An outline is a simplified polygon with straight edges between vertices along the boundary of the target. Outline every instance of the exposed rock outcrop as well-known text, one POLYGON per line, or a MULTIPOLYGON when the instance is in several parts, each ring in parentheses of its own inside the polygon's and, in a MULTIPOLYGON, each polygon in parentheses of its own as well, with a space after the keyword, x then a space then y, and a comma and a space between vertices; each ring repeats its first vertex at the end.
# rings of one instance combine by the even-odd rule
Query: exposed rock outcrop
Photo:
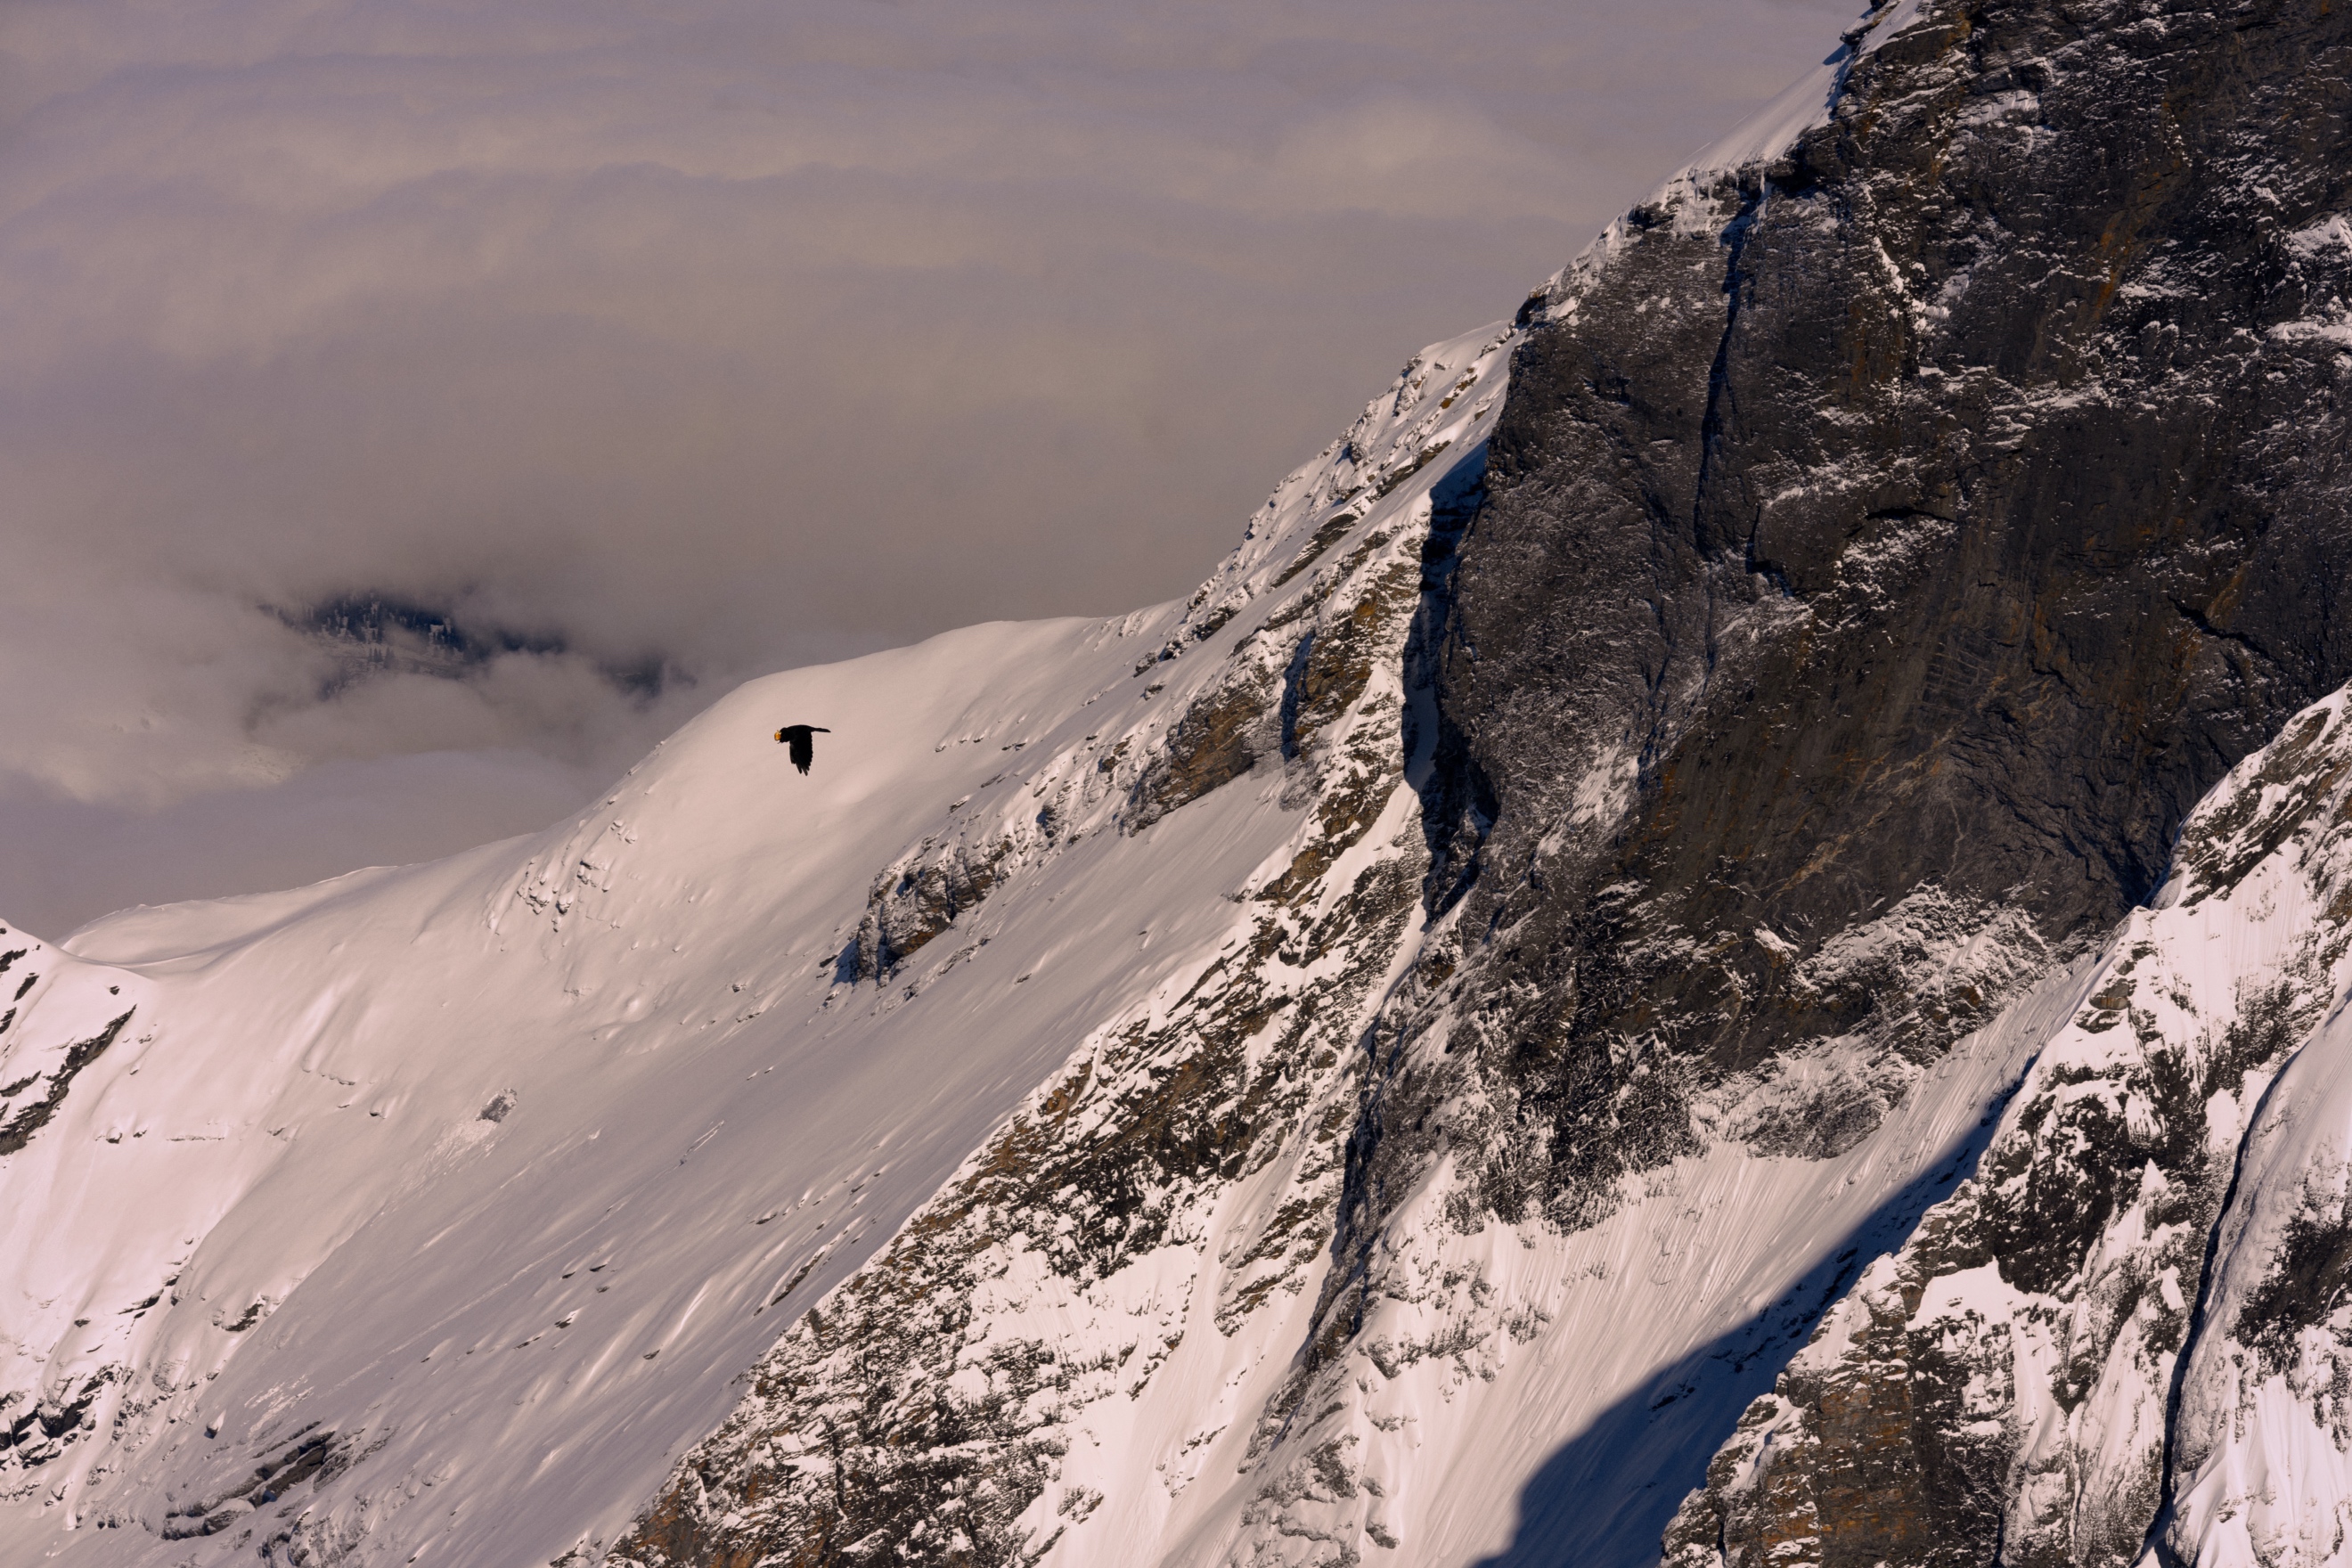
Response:
MULTIPOLYGON (((2189 820, 2160 908, 2133 913, 2077 1016, 2047 1044, 1974 1176, 1932 1211, 1900 1251, 1877 1260, 1767 1394, 1749 1409, 1666 1535, 1669 1568, 1782 1563, 2128 1564, 2139 1559, 2165 1498, 2179 1365, 2205 1289, 2209 1246, 2238 1172, 2239 1150, 2272 1084, 2352 977, 2352 725, 2339 692, 2231 777, 2189 820)), ((2267 1273, 2230 1330, 2270 1362, 2295 1359, 2297 1334, 2337 1308, 2325 1277, 2332 1245, 2296 1238, 2335 1231, 2327 1223, 2287 1237, 2319 1264, 2267 1273)), ((2293 1179, 2263 1184, 2271 1204, 2298 1189, 2293 1179)))
MULTIPOLYGON (((1874 1263, 1674 1527, 1675 1552, 1864 1563, 2128 1559, 2164 1504, 2168 1396, 2251 1102, 2324 1010, 2342 953, 2335 925, 2273 926, 2270 956, 2189 978, 2167 945, 2247 876, 2328 882, 2333 861, 2281 870, 2311 826, 2229 795, 2177 847, 2192 807, 2295 712, 2352 677, 2343 612, 2352 547, 2342 398, 2352 316, 2352 20, 2315 2, 2240 6, 1906 0, 1866 16, 1824 72, 1817 122, 1762 154, 1701 162, 1619 223, 1521 311, 1509 395, 1483 451, 1399 430, 1371 461, 1353 438, 1325 457, 1326 497, 1265 589, 1316 574, 1188 691, 1167 729, 1119 755, 1130 834, 1253 776, 1312 812, 1317 830, 1244 892, 1257 905, 1331 910, 1364 846, 1421 884, 1421 919, 1266 948, 1351 974, 1348 1051, 1287 1114, 1346 1115, 1344 1172, 1298 1201, 1327 1248, 1283 1373, 1253 1414, 1241 1500, 1185 1550, 1273 1563, 1343 1563, 1402 1545, 1381 1499, 1416 1440, 1392 1435, 1423 1392, 1452 1401, 1598 1290, 1467 1258, 1482 1245, 1581 1257, 1726 1163, 1835 1166, 1890 1194, 1865 1236, 1908 1224, 1918 1183, 1960 1183, 1901 1254, 1874 1263), (1979 1172, 1889 1124, 2030 1035, 2040 1060, 1979 1172), (1381 498, 1433 466, 1445 472, 1398 557, 1381 498), (2021 1024, 2053 983, 2103 965, 2071 1024, 2021 1024), (1939 1284, 1972 1270, 2002 1280, 2004 1317, 1939 1284), (1406 778, 1419 843, 1381 834, 1406 778), (2132 913, 2176 869, 2188 898, 2159 914, 2132 913)), ((915 1349, 903 1280, 1009 1311, 981 1275, 913 1254, 839 1299, 859 1325, 828 1349, 801 1327, 776 1353, 797 1391, 751 1405, 637 1539, 643 1562, 713 1561, 755 1478, 740 1457, 855 1400, 825 1361, 878 1343, 909 1373, 862 1408, 932 1412, 988 1334, 952 1312, 915 1349)), ((1004 1455, 971 1528, 879 1531, 920 1562, 1045 1552, 1094 1507, 1049 1437, 1077 1384, 1059 1371, 1013 1402, 1033 1413, 971 1442, 885 1421, 860 1453, 1004 1455)), ((1252 1093, 1257 1063, 1217 1065, 1226 1030, 1189 1000, 1146 1032, 1222 1106, 1252 1093)), ((1810 1320, 1792 1259, 1773 1311, 1730 1335, 1728 1389, 1810 1320)), ((1249 1167, 1155 1167, 1154 1187, 1195 1215, 1246 1184, 1249 1167)), ((2271 754, 2276 787, 2333 801, 2328 734, 2271 754)), ((1014 1205, 949 1255, 1052 1256, 1014 1205)), ((1186 607, 1188 629, 1248 623, 1250 595, 1212 582, 1186 607)), ((2324 1281, 2262 1297, 2301 1323, 2338 1310, 2324 1281)), ((759 1537, 761 1552, 805 1550, 835 1501, 759 1537)), ((980 1201, 969 1177, 931 1212, 959 1237, 980 1201)), ((1156 683, 1202 639, 1181 627, 1138 673, 1156 683)), ((1097 1311, 1104 1276, 1067 1278, 1097 1311)))
POLYGON ((1448 737, 1436 818, 1449 863, 1476 866, 1461 924, 1472 946, 1454 1037, 1525 1134, 1507 1154, 1532 1200, 1566 1223, 1606 1205, 1615 1178, 1673 1154, 1701 1102, 1812 1042, 1859 1037, 1872 1060, 1930 1061, 2043 959, 2098 939, 2163 877, 2181 820, 2227 768, 2352 672, 2341 626, 2352 551, 2341 322, 2351 307, 2352 18, 2322 5, 1927 4, 1888 7, 1848 41, 1831 112, 1764 166, 1691 173, 1630 216, 1535 300, 1489 465, 1490 499, 1461 547, 1437 695, 1448 737), (1965 987, 1937 988, 1938 968, 1825 970, 1922 888, 1939 900, 1938 955, 1977 944, 1985 972, 1965 987))

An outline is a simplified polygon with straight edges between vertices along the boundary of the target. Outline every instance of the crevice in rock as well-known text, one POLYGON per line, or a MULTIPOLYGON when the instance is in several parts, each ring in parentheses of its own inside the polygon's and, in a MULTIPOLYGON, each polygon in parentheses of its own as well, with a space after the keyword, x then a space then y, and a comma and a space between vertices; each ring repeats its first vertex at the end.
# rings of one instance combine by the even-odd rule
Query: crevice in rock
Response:
POLYGON ((1295 760, 1298 752, 1298 717, 1306 675, 1313 652, 1316 635, 1311 629, 1297 644, 1285 673, 1279 716, 1281 754, 1286 761, 1295 760))
POLYGON ((1421 592, 1402 654, 1402 677, 1408 700, 1403 739, 1405 779, 1421 799, 1423 831, 1431 859, 1422 897, 1425 913, 1433 921, 1447 913, 1469 889, 1477 874, 1478 852, 1501 809, 1495 787, 1436 693, 1445 641, 1454 629, 1454 584, 1461 546, 1473 532, 1486 499, 1487 451, 1483 446, 1464 458, 1433 490, 1430 527, 1421 552, 1421 592))
MULTIPOLYGON (((1739 209, 1722 230, 1721 240, 1727 250, 1720 289, 1725 300, 1723 322, 1710 365, 1706 403, 1699 427, 1697 472, 1691 500, 1690 527, 1694 543, 1705 554, 1731 542, 1709 539, 1705 522, 1706 502, 1735 399, 1730 365, 1733 342, 1740 323, 1743 303, 1742 259, 1764 198, 1760 189, 1746 193, 1739 209)), ((1777 568, 1756 558, 1756 527, 1751 518, 1743 544, 1748 572, 1766 576, 1785 594, 1790 588, 1777 568)))

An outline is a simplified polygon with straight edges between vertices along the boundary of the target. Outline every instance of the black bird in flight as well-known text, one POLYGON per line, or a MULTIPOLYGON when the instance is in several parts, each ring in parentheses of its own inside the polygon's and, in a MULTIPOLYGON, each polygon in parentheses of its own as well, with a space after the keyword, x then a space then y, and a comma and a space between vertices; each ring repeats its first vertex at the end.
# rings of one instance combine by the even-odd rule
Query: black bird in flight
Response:
POLYGON ((791 761, 803 775, 809 772, 813 759, 813 734, 817 733, 830 733, 829 729, 803 724, 781 727, 775 733, 776 742, 789 744, 791 761))

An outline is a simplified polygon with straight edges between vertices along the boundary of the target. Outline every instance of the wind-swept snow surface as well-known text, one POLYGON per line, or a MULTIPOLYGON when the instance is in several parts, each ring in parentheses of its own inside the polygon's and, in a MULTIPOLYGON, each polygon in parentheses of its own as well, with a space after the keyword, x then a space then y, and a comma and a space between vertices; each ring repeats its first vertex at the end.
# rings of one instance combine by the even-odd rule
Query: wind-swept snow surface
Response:
POLYGON ((740 1394, 733 1380, 944 1183, 1034 1086, 1213 959, 1235 923, 1237 893, 1290 864, 1286 843, 1360 838, 1375 822, 1324 822, 1295 798, 1301 769, 1349 767, 1340 718, 1360 706, 1384 714, 1383 773, 1401 765, 1397 677, 1351 644, 1365 620, 1332 584, 1381 572, 1409 618, 1435 489, 1474 487, 1511 334, 1494 327, 1421 355, 1344 439, 1276 491, 1240 549, 1192 601, 1112 621, 979 626, 907 649, 749 683, 686 727, 576 822, 426 867, 362 872, 294 893, 125 912, 54 945, 12 935, 16 1015, 1 1037, 0 1283, 0 1556, 111 1563, 228 1560, 530 1563, 613 1541, 686 1446, 711 1430, 740 1394), (803 779, 771 738, 780 722, 827 723, 834 733, 803 779), (1324 662, 1290 671, 1292 644, 1261 636, 1270 613, 1304 631, 1330 621, 1324 662))
POLYGON ((1149 990, 1157 970, 1200 941, 1256 853, 1243 812, 1200 812, 1148 848, 1113 835, 1069 845, 1052 884, 1008 887, 1020 934, 981 948, 989 928, 958 930, 969 967, 949 996, 836 986, 839 958, 879 869, 950 808, 1027 828, 1046 806, 1021 757, 1062 752, 1069 783, 1094 764, 1082 725, 1111 722, 1111 691, 1134 722, 1134 650, 1169 615, 1136 623, 977 627, 908 650, 747 685, 666 743, 584 820, 427 868, 362 873, 294 894, 131 912, 17 962, 41 978, 5 1040, 15 1112, 62 1076, 53 1053, 130 1020, 0 1173, 8 1470, 2 1556, 62 1544, 98 1562, 188 1558, 157 1533, 366 1542, 365 1561, 463 1543, 462 1561, 543 1561, 651 1490, 673 1446, 718 1421, 732 1378, 776 1333, 761 1305, 795 1275, 811 1300, 855 1265, 1068 1047, 1074 1028, 1149 990), (244 1484, 290 1448, 321 1438, 311 1485, 291 1510, 244 1484), (836 744, 804 781, 769 737, 778 718, 830 718, 836 744), (1120 929, 1118 962, 1072 962, 1109 923, 1120 929))

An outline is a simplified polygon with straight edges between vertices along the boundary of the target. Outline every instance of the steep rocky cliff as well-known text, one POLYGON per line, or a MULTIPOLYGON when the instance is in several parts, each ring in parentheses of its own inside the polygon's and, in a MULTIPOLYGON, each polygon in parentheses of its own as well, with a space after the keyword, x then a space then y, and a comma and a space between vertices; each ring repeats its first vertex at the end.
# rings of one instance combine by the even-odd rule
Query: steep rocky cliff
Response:
POLYGON ((2352 21, 2325 5, 1927 4, 1898 5, 1840 50, 1832 110, 1766 162, 1678 179, 1535 300, 1489 464, 1490 500, 1465 542, 1437 678, 1445 745, 1440 842, 1475 962, 1448 1009, 1475 1029, 1480 1089, 1508 1100, 1524 1136, 1485 1155, 1497 1213, 1536 1203, 1562 1224, 1606 1205, 1613 1179, 1680 1149, 1695 1110, 1761 1146, 1822 1152, 1853 1136, 2044 953, 2095 942, 2160 882, 2187 812, 2229 766, 2352 672, 2343 612, 2352 546, 2342 396, 2352 267, 2352 21), (1800 1106, 1744 1097, 1796 1051, 1838 1037, 1864 1042, 1851 1071, 1800 1106), (1974 942, 2012 955, 1955 968, 1930 955, 1974 942))
POLYGON ((2352 17, 2328 4, 1901 0, 1874 8, 1768 115, 1694 162, 1503 322, 1423 352, 1342 437, 1285 481, 1191 599, 1104 622, 995 627, 746 687, 686 729, 577 821, 449 861, 260 900, 124 913, 29 957, 0 1052, 0 1552, 101 1563, 297 1563, 1559 1564, 2325 1562, 2352 1506, 2351 1062, 2352 903, 2352 17), (835 745, 802 782, 760 744, 781 710, 833 721, 835 745))
MULTIPOLYGON (((1366 1067, 1316 1309, 1241 1460, 1251 1499, 1191 1552, 1339 1562, 1400 1540, 1368 1499, 1419 1465, 1374 1408, 1405 1364, 1381 1330, 1404 1306, 1443 1319, 1451 1348, 1499 1347, 1570 1306, 1574 1292, 1510 1300, 1486 1270, 1410 1259, 1431 1237, 1508 1227, 1527 1251, 1558 1248, 1714 1160, 1832 1162, 1872 1145, 1891 1111, 1937 1089, 1948 1054, 2061 973, 2130 992, 2131 959, 2097 958, 2171 869, 2183 821, 2231 766, 2352 672, 2340 610, 2352 541, 2343 416, 2352 277, 2352 26, 2328 7, 1925 4, 1874 11, 1828 59, 1793 130, 1686 170, 1528 303, 1475 510, 1426 547, 1434 573, 1402 668, 1420 694, 1423 912, 1379 1008, 1356 1022, 1366 1067)), ((2299 957, 2226 968, 2169 1028, 2184 1042, 2150 1070, 2170 1291, 2194 1294, 2238 1131, 2204 1126, 2209 1096, 2284 1059, 2327 1004, 2336 941, 2324 922, 2270 933, 2299 957)), ((2035 1518, 2069 1517, 2074 1558, 2137 1552, 2162 1490, 2165 1378, 2185 1327, 2185 1299, 2139 1327, 2138 1436, 2095 1466, 2080 1435, 1965 1464, 1934 1446, 1873 1459, 1921 1488, 2034 1500, 2035 1518)), ((2055 1226, 2032 1288, 2068 1300, 2119 1289, 2075 1242, 2130 1203, 2025 1169, 2051 1108, 2037 1095, 1999 1147, 2000 1208, 2012 1230, 2055 1226)), ((2000 1548, 1924 1509, 1911 1546, 1988 1559, 2000 1548)), ((1065 1518, 1031 1510, 1002 1550, 1052 1542, 1065 1518)), ((1391 941, 1385 927, 1336 937, 1354 971, 1391 941)), ((2068 1354, 2126 1354, 2108 1321, 2068 1354)), ((1857 1562, 1901 1559, 1900 1534, 1856 1545, 1857 1562)), ((790 1430, 808 1414, 772 1396, 760 1420, 790 1430)), ((2079 1027, 2095 1036, 2126 1015, 2095 1000, 2079 1027)))

